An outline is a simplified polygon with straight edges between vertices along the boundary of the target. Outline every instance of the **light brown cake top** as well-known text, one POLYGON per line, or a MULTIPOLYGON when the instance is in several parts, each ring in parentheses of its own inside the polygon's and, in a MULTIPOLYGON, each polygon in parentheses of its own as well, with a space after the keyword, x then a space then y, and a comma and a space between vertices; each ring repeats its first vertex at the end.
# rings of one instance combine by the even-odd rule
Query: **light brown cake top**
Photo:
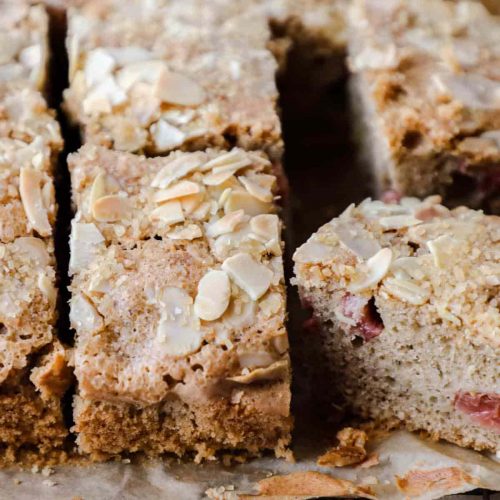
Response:
POLYGON ((270 37, 268 25, 257 9, 237 2, 190 0, 179 2, 126 0, 96 0, 83 3, 81 7, 69 9, 69 30, 67 43, 70 61, 70 87, 65 93, 66 106, 73 118, 84 125, 87 140, 130 151, 165 152, 196 141, 201 137, 216 137, 219 141, 224 133, 238 136, 237 126, 242 131, 262 135, 272 143, 280 140, 280 124, 275 108, 277 93, 274 76, 278 65, 266 46, 270 37))
POLYGON ((30 355, 51 342, 53 338, 53 327, 55 320, 56 293, 53 248, 52 243, 33 237, 21 237, 10 243, 0 245, 0 321, 1 325, 0 346, 0 383, 5 380, 12 371, 22 369, 27 365, 30 355))
MULTIPOLYGON (((464 341, 487 343, 497 349, 500 344, 500 218, 462 207, 450 211, 439 203, 439 197, 431 197, 422 201, 412 198, 403 198, 399 203, 389 204, 368 199, 357 206, 351 205, 344 213, 321 228, 294 255, 297 284, 311 293, 329 293, 339 290, 361 297, 375 297, 376 304, 394 309, 408 318, 419 318, 422 326, 429 326, 429 322, 459 327, 460 337, 456 339, 458 345, 464 341)), ((348 324, 350 319, 342 318, 348 324)))
POLYGON ((353 72, 361 72, 369 83, 384 130, 389 134, 389 146, 393 152, 402 155, 406 153, 427 154, 447 148, 487 167, 500 158, 500 48, 499 40, 500 17, 492 15, 480 2, 441 0, 356 0, 351 11, 351 26, 349 66, 353 72))
POLYGON ((42 139, 43 143, 51 148, 55 157, 63 147, 59 124, 54 117, 54 113, 48 109, 45 100, 39 92, 30 89, 20 83, 10 83, 8 84, 0 84, 0 137, 6 137, 20 140, 29 144, 38 138, 42 139))
POLYGON ((284 326, 285 302, 280 221, 274 203, 276 183, 270 163, 264 155, 235 149, 230 152, 212 151, 192 153, 177 152, 165 157, 151 159, 88 145, 70 157, 75 202, 78 210, 72 226, 70 271, 73 275, 71 321, 77 333, 76 372, 82 393, 87 397, 136 401, 146 403, 159 402, 170 391, 182 391, 182 398, 210 398, 218 391, 229 391, 249 383, 286 377, 288 372, 287 339, 284 326))
POLYGON ((39 236, 46 237, 52 235, 52 228, 55 221, 56 209, 52 172, 52 152, 39 135, 29 144, 17 139, 0 138, 0 242, 5 243, 22 236, 39 236))
POLYGON ((44 89, 46 81, 46 72, 48 60, 48 17, 43 5, 30 5, 31 2, 23 0, 1 0, 0 5, 0 82, 27 81, 31 83, 33 87, 40 90, 44 89))

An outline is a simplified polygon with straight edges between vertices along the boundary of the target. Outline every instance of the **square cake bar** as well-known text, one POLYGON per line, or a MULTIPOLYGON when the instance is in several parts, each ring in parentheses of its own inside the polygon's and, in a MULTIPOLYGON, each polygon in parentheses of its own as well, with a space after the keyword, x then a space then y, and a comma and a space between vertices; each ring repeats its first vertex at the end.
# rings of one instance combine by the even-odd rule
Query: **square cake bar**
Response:
POLYGON ((410 1, 355 0, 350 16, 349 63, 351 71, 354 108, 358 115, 364 153, 373 168, 381 191, 391 189, 398 195, 424 196, 438 193, 446 195, 446 201, 484 208, 493 212, 500 212, 500 71, 500 52, 498 40, 500 17, 492 14, 480 2, 441 0, 410 1))
POLYGON ((38 461, 60 460, 67 431, 64 424, 60 401, 70 381, 65 350, 58 340, 55 331, 57 312, 56 270, 52 235, 56 214, 52 173, 54 160, 63 144, 57 123, 48 111, 40 94, 33 90, 9 86, 0 88, 0 330, 0 465, 27 459, 38 461))
POLYGON ((322 364, 328 375, 325 385, 333 389, 332 400, 342 400, 360 416, 372 419, 382 424, 399 422, 411 430, 425 430, 433 437, 480 450, 500 450, 500 218, 462 207, 450 210, 441 205, 438 196, 421 201, 415 198, 403 198, 398 204, 367 200, 356 206, 352 205, 341 215, 319 229, 294 255, 296 280, 303 301, 310 308, 320 328, 316 340, 323 357, 322 364))
POLYGON ((1 0, 0 5, 0 82, 22 81, 41 91, 45 90, 46 82, 46 74, 48 62, 48 18, 44 5, 34 5, 29 0, 1 0))
POLYGON ((152 156, 178 149, 193 150, 212 146, 223 147, 239 146, 248 149, 263 149, 274 159, 282 154, 281 126, 276 109, 278 95, 275 82, 277 62, 266 46, 270 38, 269 26, 258 2, 186 0, 181 2, 160 0, 145 2, 138 0, 90 0, 68 10, 68 34, 67 43, 70 65, 70 85, 65 94, 65 107, 72 121, 81 127, 84 141, 104 145, 113 149, 145 153, 152 156))
POLYGON ((87 144, 69 158, 76 215, 72 224, 70 270, 72 276, 71 323, 76 332, 75 366, 78 388, 74 404, 75 429, 80 450, 97 459, 138 451, 153 455, 169 452, 181 455, 194 452, 197 460, 213 457, 217 452, 232 451, 253 455, 270 448, 278 455, 285 454, 291 431, 290 400, 290 369, 285 318, 285 294, 282 257, 281 224, 276 204, 277 182, 271 162, 262 152, 229 151, 175 152, 166 157, 148 158, 87 144))

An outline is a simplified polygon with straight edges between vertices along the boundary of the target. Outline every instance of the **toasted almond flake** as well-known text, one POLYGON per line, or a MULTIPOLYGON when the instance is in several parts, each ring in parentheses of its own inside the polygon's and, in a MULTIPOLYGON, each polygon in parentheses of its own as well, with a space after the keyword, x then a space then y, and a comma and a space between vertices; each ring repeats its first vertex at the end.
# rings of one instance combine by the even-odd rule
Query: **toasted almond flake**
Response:
POLYGON ((97 84, 87 95, 83 101, 82 105, 84 113, 90 115, 102 113, 106 114, 112 112, 112 107, 122 104, 127 101, 127 96, 123 91, 116 83, 115 79, 111 76, 109 76, 97 84))
POLYGON ((222 269, 228 273, 232 280, 250 296, 254 300, 258 300, 270 287, 273 277, 273 272, 264 265, 256 261, 249 255, 245 253, 239 253, 226 259, 222 265, 222 269))
POLYGON ((20 178, 19 183, 21 200, 27 217, 33 228, 42 236, 47 236, 52 233, 52 229, 48 219, 48 214, 43 202, 41 183, 43 177, 41 173, 31 168, 23 167, 20 171, 20 178))
POLYGON ((92 214, 95 219, 100 222, 112 222, 122 220, 126 217, 130 209, 130 206, 127 199, 118 195, 108 195, 100 198, 95 201, 92 207, 92 214))
POLYGON ((420 305, 426 302, 430 295, 427 289, 415 285, 412 281, 408 280, 393 278, 387 278, 384 282, 385 289, 393 296, 414 305, 420 305))
POLYGON ((104 327, 104 323, 103 319, 88 299, 80 293, 72 296, 71 302, 70 317, 71 326, 79 333, 93 334, 99 331, 104 327))
POLYGON ((89 202, 91 207, 93 207, 94 203, 100 198, 106 195, 106 175, 103 171, 96 176, 94 180, 90 191, 89 202))
POLYGON ((399 204, 395 204, 385 203, 379 200, 372 200, 368 198, 363 201, 358 207, 358 209, 365 217, 370 218, 377 218, 386 216, 399 215, 410 215, 413 211, 408 207, 406 207, 399 204))
POLYGON ((272 338, 272 343, 274 347, 278 353, 283 354, 288 351, 289 347, 288 335, 284 332, 277 335, 272 338))
POLYGON ((167 224, 175 224, 181 222, 185 220, 182 208, 180 201, 176 200, 171 200, 161 205, 155 209, 151 212, 149 217, 151 221, 159 221, 163 222, 167 224))
POLYGON ((93 223, 79 223, 73 220, 70 241, 70 251, 69 274, 71 275, 78 271, 82 270, 88 267, 100 250, 104 248, 104 238, 101 233, 93 223))
POLYGON ((274 292, 270 293, 259 302, 259 307, 262 312, 267 319, 278 313, 281 308, 284 304, 284 299, 280 293, 274 292))
POLYGON ((337 255, 334 247, 314 240, 311 237, 307 242, 297 249, 293 257, 294 261, 298 263, 311 263, 326 262, 332 260, 337 255))
POLYGON ((185 106, 198 106, 203 103, 206 98, 205 90, 194 80, 184 75, 170 71, 164 71, 161 75, 156 88, 156 95, 164 102, 185 106))
POLYGON ((205 197, 203 192, 187 196, 181 198, 180 201, 185 215, 189 215, 198 207, 205 197))
POLYGON ((275 240, 280 240, 280 224, 278 216, 275 214, 262 214, 254 217, 250 220, 250 227, 253 232, 257 235, 261 237, 266 241, 275 240))
POLYGON ((341 243, 356 255, 362 259, 368 259, 381 250, 380 245, 367 230, 360 226, 355 225, 347 219, 348 220, 333 220, 330 224, 341 243))
POLYGON ((116 77, 118 85, 125 91, 127 92, 136 84, 140 82, 151 84, 158 84, 163 72, 167 71, 165 62, 158 60, 149 60, 145 61, 138 61, 128 64, 118 71, 116 77))
POLYGON ((238 149, 233 149, 232 151, 221 154, 204 164, 201 168, 202 171, 206 171, 222 167, 226 167, 235 168, 234 165, 236 165, 236 168, 241 168, 250 165, 252 162, 251 158, 242 150, 238 149))
POLYGON ((196 220, 202 220, 206 219, 207 216, 211 206, 210 202, 203 202, 190 214, 191 218, 195 219, 196 220))
POLYGON ((197 169, 202 165, 204 155, 202 154, 193 153, 188 155, 184 155, 177 158, 170 162, 157 173, 151 184, 152 187, 164 189, 170 186, 173 182, 178 180, 197 169))
POLYGON ((47 212, 53 212, 54 208, 55 198, 55 193, 54 186, 52 181, 47 181, 43 186, 41 191, 42 193, 42 198, 43 204, 47 212))
POLYGON ((261 201, 266 202, 273 202, 273 196, 272 188, 275 182, 275 177, 270 175, 264 174, 256 174, 251 177, 247 176, 241 176, 237 178, 243 185, 248 192, 253 196, 261 201))
POLYGON ((400 229, 417 225, 422 223, 423 221, 416 218, 411 215, 395 215, 393 216, 382 217, 379 219, 379 223, 383 228, 388 230, 393 229, 400 229))
POLYGON ((151 125, 150 129, 156 148, 160 151, 168 151, 183 144, 186 138, 185 133, 181 130, 162 119, 159 120, 159 121, 151 125))
POLYGON ((203 179, 203 183, 208 186, 217 186, 222 184, 228 180, 236 173, 236 169, 225 170, 217 173, 213 173, 206 175, 203 179))
POLYGON ((453 263, 455 261, 450 258, 457 241, 447 235, 442 235, 437 238, 433 240, 427 241, 427 246, 433 258, 434 264, 438 268, 442 269, 446 268, 449 263, 453 263))
POLYGON ((351 283, 349 287, 349 290, 355 293, 376 286, 386 275, 390 267, 392 260, 392 250, 389 248, 383 248, 365 262, 364 271, 365 271, 360 279, 351 283))
POLYGON ((41 239, 33 237, 20 237, 15 240, 13 244, 17 251, 26 253, 29 257, 31 259, 38 263, 39 266, 44 267, 48 265, 50 261, 50 257, 45 244, 41 239))
POLYGON ((396 278, 405 279, 411 278, 420 280, 425 278, 425 271, 421 264, 421 259, 417 257, 400 257, 392 262, 390 270, 393 272, 396 278))
POLYGON ((157 333, 157 339, 167 354, 176 357, 185 356, 194 352, 200 347, 203 337, 202 332, 188 325, 183 324, 176 320, 172 320, 168 318, 162 318, 158 324, 157 333))
POLYGON ((224 204, 224 210, 226 214, 240 209, 250 216, 254 216, 266 213, 272 212, 272 204, 263 202, 257 199, 245 191, 233 191, 228 196, 224 204))
POLYGON ((206 232, 207 236, 212 237, 216 237, 224 234, 233 232, 245 219, 245 214, 243 210, 239 210, 237 211, 228 213, 221 218, 211 224, 207 224, 206 228, 206 232))
POLYGON ((257 368, 267 367, 276 361, 275 360, 274 356, 270 353, 266 351, 242 351, 238 353, 238 357, 239 363, 242 368, 252 369, 257 368))
POLYGON ((223 270, 209 270, 199 282, 197 294, 194 304, 194 313, 201 319, 207 321, 214 321, 224 314, 229 304, 231 293, 231 288, 228 275, 223 270))
POLYGON ((279 360, 267 367, 262 368, 258 368, 248 373, 233 377, 229 377, 227 379, 237 383, 248 384, 264 380, 276 380, 285 377, 289 370, 289 363, 285 360, 279 360))
POLYGON ((85 81, 88 88, 100 82, 110 75, 115 67, 116 64, 114 59, 104 48, 97 48, 89 53, 85 64, 84 71, 85 81))
POLYGON ((56 302, 57 294, 56 289, 52 280, 44 273, 40 273, 38 277, 38 282, 37 280, 38 287, 43 294, 44 294, 52 308, 55 306, 56 302))
POLYGON ((191 195, 199 193, 201 189, 200 185, 194 182, 190 181, 181 181, 176 184, 166 189, 156 192, 153 197, 153 201, 157 203, 162 203, 169 200, 180 198, 191 195))
POLYGON ((203 236, 202 230, 198 225, 194 224, 189 225, 184 227, 174 229, 166 234, 170 239, 179 240, 183 239, 186 240, 191 240, 199 238, 203 236))

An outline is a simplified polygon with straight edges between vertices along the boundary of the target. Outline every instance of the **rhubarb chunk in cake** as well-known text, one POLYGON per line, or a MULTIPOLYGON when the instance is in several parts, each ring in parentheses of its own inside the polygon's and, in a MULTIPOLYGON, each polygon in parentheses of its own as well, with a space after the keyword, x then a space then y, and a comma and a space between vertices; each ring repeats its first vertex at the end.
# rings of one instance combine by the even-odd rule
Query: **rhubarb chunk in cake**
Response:
POLYGON ((35 89, 44 90, 46 83, 46 73, 48 61, 48 17, 44 7, 40 5, 32 5, 28 0, 1 0, 0 5, 0 82, 22 81, 27 82, 35 89))
POLYGON ((356 0, 351 13, 349 44, 349 63, 353 76, 354 106, 359 116, 363 148, 375 172, 380 189, 393 189, 400 195, 424 196, 440 192, 452 201, 483 208, 496 212, 500 211, 500 89, 498 34, 500 30, 500 17, 491 14, 480 2, 441 0, 410 1, 356 0))
POLYGON ((75 371, 79 386, 73 410, 80 449, 98 459, 121 453, 141 451, 153 455, 170 452, 180 455, 194 451, 198 460, 212 456, 221 451, 240 451, 252 455, 268 448, 283 455, 290 438, 290 373, 285 316, 285 297, 282 260, 281 223, 275 206, 276 181, 271 164, 264 154, 237 149, 227 152, 212 150, 191 153, 175 152, 168 156, 151 159, 87 144, 69 158, 76 215, 72 225, 70 271, 72 275, 71 323, 76 332, 75 371))
POLYGON ((315 318, 321 326, 318 338, 325 369, 331 375, 325 384, 334 389, 333 397, 341 395, 356 414, 382 422, 398 420, 410 430, 425 430, 432 436, 477 449, 496 450, 500 449, 500 218, 462 207, 450 210, 439 204, 439 197, 431 197, 421 201, 410 197, 393 204, 366 200, 358 206, 351 205, 344 213, 319 229, 294 255, 296 282, 304 303, 311 307, 315 318))
POLYGON ((266 48, 270 35, 266 19, 254 3, 244 4, 238 2, 191 0, 179 2, 125 0, 91 0, 68 10, 68 48, 70 64, 70 85, 65 94, 66 108, 72 120, 81 128, 86 142, 99 143, 118 150, 135 151, 155 155, 179 148, 191 150, 213 146, 226 147, 236 145, 249 149, 262 149, 275 158, 281 155, 282 145, 280 122, 276 111, 277 91, 275 83, 276 61, 271 52, 266 48))

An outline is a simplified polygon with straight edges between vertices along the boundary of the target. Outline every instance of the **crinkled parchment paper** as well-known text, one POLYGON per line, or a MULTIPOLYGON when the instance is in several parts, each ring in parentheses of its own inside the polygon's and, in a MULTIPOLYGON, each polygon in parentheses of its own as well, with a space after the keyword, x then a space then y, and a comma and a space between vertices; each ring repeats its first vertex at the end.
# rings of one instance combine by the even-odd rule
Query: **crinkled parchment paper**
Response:
POLYGON ((268 485, 267 493, 299 497, 347 495, 358 490, 374 497, 389 500, 408 497, 422 499, 438 498, 444 495, 465 492, 478 488, 494 489, 500 487, 500 463, 480 454, 451 445, 428 442, 406 432, 396 431, 369 449, 379 455, 379 464, 369 468, 352 467, 332 468, 316 466, 318 447, 312 442, 300 442, 295 450, 297 461, 293 464, 271 458, 264 458, 241 465, 226 467, 218 463, 196 465, 174 461, 143 463, 110 463, 80 467, 72 466, 55 467, 51 476, 25 471, 0 471, 0 499, 25 499, 70 500, 76 497, 87 500, 134 499, 146 500, 159 498, 183 500, 201 498, 207 495, 213 498, 242 498, 259 493, 259 481, 282 475, 293 475, 268 485), (329 481, 325 475, 352 482, 357 488, 343 483, 329 481), (396 475, 400 478, 407 490, 401 491, 396 485, 396 475), (310 471, 321 472, 320 477, 310 471), (307 474, 296 474, 309 470, 307 474))

